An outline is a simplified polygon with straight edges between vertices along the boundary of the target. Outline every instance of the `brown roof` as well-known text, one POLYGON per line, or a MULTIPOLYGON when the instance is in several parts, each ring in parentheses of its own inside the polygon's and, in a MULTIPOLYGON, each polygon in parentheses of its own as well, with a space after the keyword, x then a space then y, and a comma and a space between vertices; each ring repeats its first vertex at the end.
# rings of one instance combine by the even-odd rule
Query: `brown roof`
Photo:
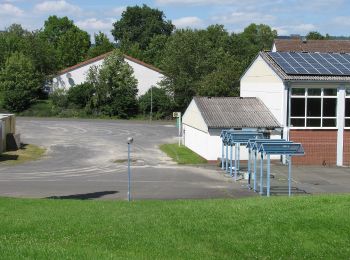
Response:
POLYGON ((319 52, 326 53, 330 52, 339 53, 350 53, 350 40, 308 40, 304 42, 302 39, 275 39, 274 43, 276 47, 276 51, 281 52, 291 51, 296 52, 319 52))
POLYGON ((260 99, 255 97, 193 97, 194 100, 208 128, 259 128, 261 127, 266 128, 279 128, 280 124, 270 111, 260 99))
POLYGON ((260 52, 259 54, 264 60, 279 76, 282 80, 293 81, 321 81, 342 82, 349 82, 350 80, 350 76, 344 75, 345 76, 333 75, 306 75, 302 74, 298 75, 293 75, 285 73, 281 67, 273 60, 269 54, 271 52, 260 52))
MULTIPOLYGON (((62 75, 63 74, 71 71, 84 66, 103 59, 112 53, 114 51, 112 51, 101 55, 87 60, 72 66, 64 69, 58 72, 58 75, 62 75)), ((162 71, 152 65, 146 63, 130 56, 124 54, 124 58, 128 60, 136 63, 143 66, 160 73, 162 73, 162 71)))

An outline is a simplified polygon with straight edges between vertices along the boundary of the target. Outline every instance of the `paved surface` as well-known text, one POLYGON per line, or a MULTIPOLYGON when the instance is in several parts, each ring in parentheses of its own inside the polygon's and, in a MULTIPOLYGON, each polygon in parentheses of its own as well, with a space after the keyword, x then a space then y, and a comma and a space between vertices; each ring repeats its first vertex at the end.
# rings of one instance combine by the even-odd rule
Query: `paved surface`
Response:
POLYGON ((47 147, 47 154, 40 160, 16 166, 0 166, 0 196, 23 197, 55 197, 88 199, 93 198, 112 198, 125 199, 127 195, 127 149, 126 140, 128 136, 133 136, 135 141, 132 147, 132 195, 134 199, 167 199, 190 198, 212 198, 254 196, 254 194, 243 187, 241 183, 233 183, 229 178, 225 177, 217 167, 194 167, 178 166, 157 148, 159 144, 169 142, 176 142, 177 129, 173 125, 167 124, 151 124, 143 122, 100 120, 75 120, 31 119, 17 118, 17 128, 20 133, 23 142, 47 147))

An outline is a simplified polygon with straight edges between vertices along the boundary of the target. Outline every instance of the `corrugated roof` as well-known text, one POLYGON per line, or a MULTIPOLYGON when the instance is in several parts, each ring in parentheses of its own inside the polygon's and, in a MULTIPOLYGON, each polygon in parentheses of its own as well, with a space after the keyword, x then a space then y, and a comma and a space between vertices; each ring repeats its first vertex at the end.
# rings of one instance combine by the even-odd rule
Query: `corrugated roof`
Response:
POLYGON ((194 97, 194 100, 201 113, 204 120, 209 128, 276 128, 281 127, 279 123, 269 110, 260 99, 253 97, 194 97))
MULTIPOLYGON (((58 72, 58 75, 61 75, 74 70, 76 69, 92 63, 103 59, 110 55, 110 54, 114 52, 112 51, 87 60, 86 60, 70 67, 64 69, 58 72)), ((124 54, 124 58, 131 61, 148 68, 157 72, 162 73, 162 71, 152 65, 146 63, 130 56, 124 54)))
POLYGON ((271 52, 260 52, 259 54, 270 66, 280 77, 280 78, 284 80, 297 81, 320 81, 341 82, 349 82, 350 80, 350 76, 341 76, 321 75, 302 75, 304 74, 296 75, 290 75, 286 74, 278 64, 271 58, 269 54, 271 52))
POLYGON ((276 51, 283 52, 293 51, 296 52, 321 52, 326 53, 330 52, 339 53, 350 53, 350 40, 308 40, 304 41, 301 39, 275 39, 274 43, 276 47, 276 51))

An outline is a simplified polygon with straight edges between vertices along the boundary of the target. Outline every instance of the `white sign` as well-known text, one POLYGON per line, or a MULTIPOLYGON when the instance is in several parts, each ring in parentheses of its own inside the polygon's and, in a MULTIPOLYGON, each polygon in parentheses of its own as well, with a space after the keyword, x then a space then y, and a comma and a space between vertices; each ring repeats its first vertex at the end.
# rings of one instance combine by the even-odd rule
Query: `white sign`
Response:
POLYGON ((178 118, 181 117, 181 112, 173 112, 173 116, 174 118, 178 118))

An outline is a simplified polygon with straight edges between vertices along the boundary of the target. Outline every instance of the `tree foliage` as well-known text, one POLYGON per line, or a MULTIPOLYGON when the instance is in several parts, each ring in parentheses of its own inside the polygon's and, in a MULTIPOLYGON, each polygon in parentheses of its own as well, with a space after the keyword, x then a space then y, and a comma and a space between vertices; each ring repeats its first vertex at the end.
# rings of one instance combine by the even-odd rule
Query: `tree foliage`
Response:
POLYGON ((138 51, 136 50, 140 50, 139 54, 143 51, 147 49, 150 43, 152 38, 157 35, 164 35, 169 36, 174 29, 174 25, 169 20, 165 20, 165 16, 163 12, 157 9, 152 9, 146 5, 141 6, 143 7, 138 6, 128 7, 123 13, 120 20, 114 23, 113 26, 112 35, 114 36, 115 40, 120 46, 121 50, 131 55, 130 51, 133 51, 134 55, 138 51))
POLYGON ((309 40, 327 40, 331 38, 327 33, 326 36, 325 36, 320 33, 316 31, 312 31, 310 32, 306 35, 306 39, 309 40))
POLYGON ((94 34, 95 44, 89 49, 88 54, 88 58, 93 58, 100 55, 104 54, 115 49, 115 47, 113 43, 108 39, 107 35, 101 32, 97 33, 99 34, 94 34))
POLYGON ((100 114, 111 116, 117 116, 121 118, 127 118, 131 115, 134 115, 137 111, 137 101, 136 96, 138 91, 137 86, 137 81, 133 75, 133 70, 130 65, 127 64, 121 52, 115 49, 114 53, 107 57, 104 61, 100 69, 93 67, 89 72, 88 79, 89 83, 93 85, 95 90, 91 105, 93 110, 100 114))
POLYGON ((29 107, 34 100, 37 96, 41 86, 42 82, 40 81, 40 77, 36 71, 34 66, 31 60, 23 54, 18 52, 14 52, 8 59, 4 67, 0 72, 0 89, 2 93, 3 99, 3 106, 7 109, 13 112, 19 112, 24 110, 29 107))

